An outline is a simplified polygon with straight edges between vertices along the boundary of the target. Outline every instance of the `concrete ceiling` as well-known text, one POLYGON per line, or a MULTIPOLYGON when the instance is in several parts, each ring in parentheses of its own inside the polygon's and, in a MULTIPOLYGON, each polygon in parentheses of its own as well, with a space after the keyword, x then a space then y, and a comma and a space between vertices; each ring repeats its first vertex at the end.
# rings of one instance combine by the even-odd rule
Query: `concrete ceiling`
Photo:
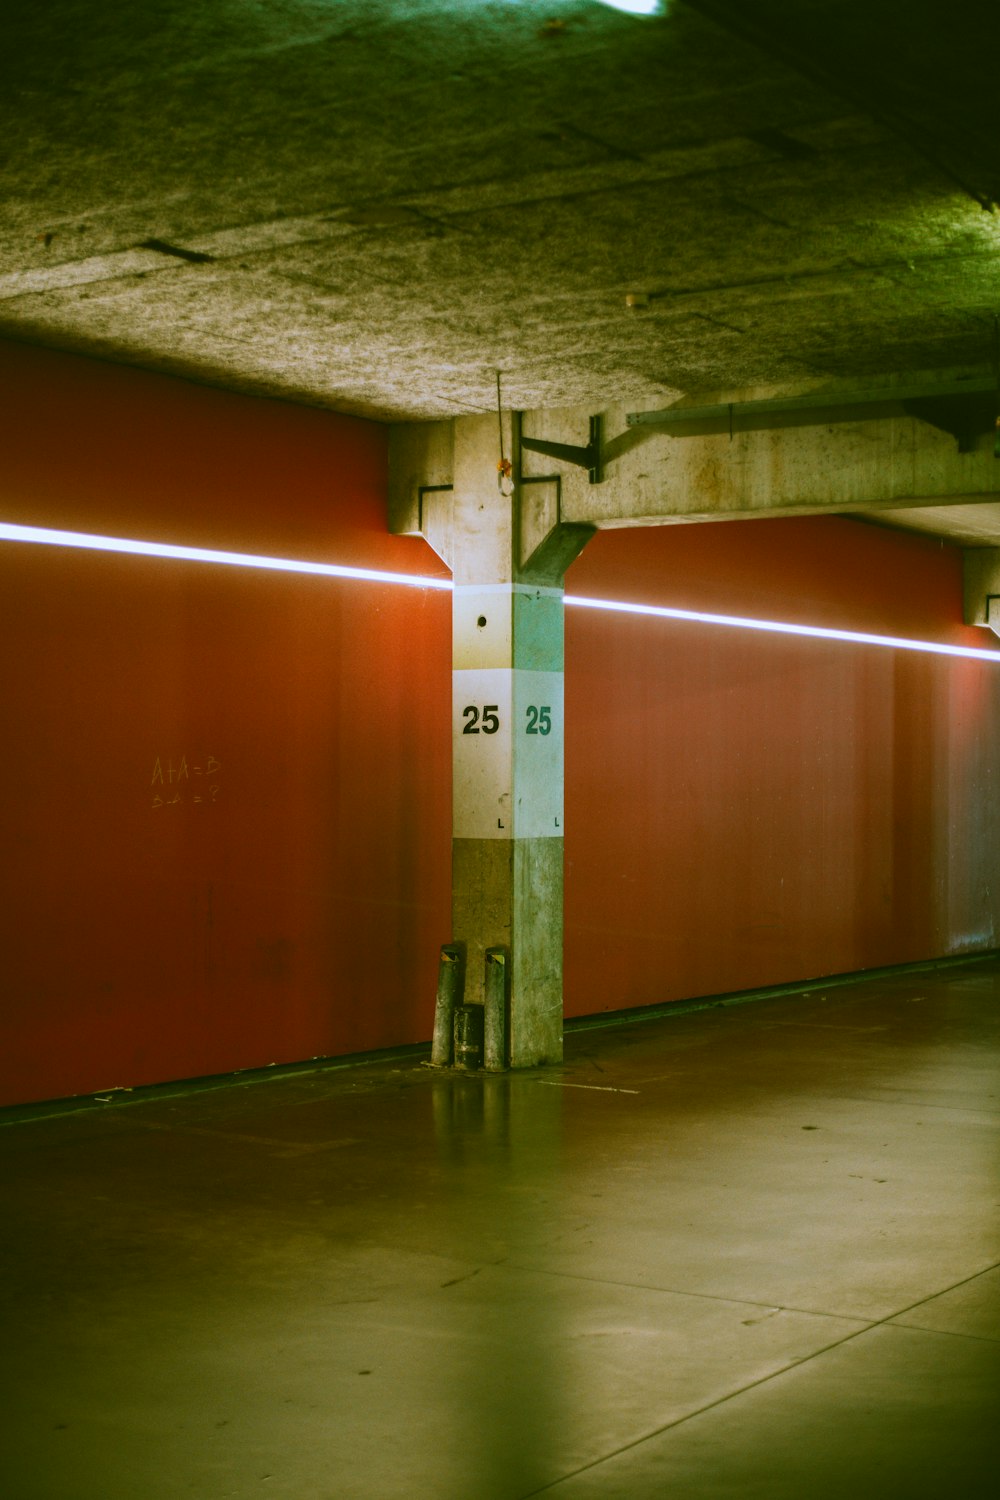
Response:
MULTIPOLYGON (((638 19, 586 0, 147 0, 134 6, 99 0, 6 0, 0 90, 4 152, 0 247, 0 334, 385 420, 447 417, 493 406, 496 368, 503 370, 505 404, 522 408, 665 404, 685 394, 799 390, 835 381, 874 384, 915 374, 993 372, 1000 282, 1000 131, 996 79, 1000 24, 998 0, 673 0, 659 18, 638 19)), ((979 545, 1000 540, 1000 506, 965 519, 979 545)))

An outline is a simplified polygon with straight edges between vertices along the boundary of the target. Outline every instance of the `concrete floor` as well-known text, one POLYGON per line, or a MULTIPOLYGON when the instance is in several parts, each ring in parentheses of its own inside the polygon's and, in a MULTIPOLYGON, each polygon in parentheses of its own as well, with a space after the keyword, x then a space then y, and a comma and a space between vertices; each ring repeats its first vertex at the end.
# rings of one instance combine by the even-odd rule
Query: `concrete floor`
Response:
POLYGON ((1000 1252, 998 1188, 1000 965, 991 961, 571 1033, 563 1068, 505 1077, 438 1075, 414 1060, 240 1082, 198 1092, 164 1091, 74 1113, 12 1112, 0 1116, 3 1201, 0 1492, 7 1500, 170 1500, 235 1496, 316 1500, 515 1500, 545 1492, 556 1500, 679 1498, 992 1497, 1000 1474, 1000 1252))

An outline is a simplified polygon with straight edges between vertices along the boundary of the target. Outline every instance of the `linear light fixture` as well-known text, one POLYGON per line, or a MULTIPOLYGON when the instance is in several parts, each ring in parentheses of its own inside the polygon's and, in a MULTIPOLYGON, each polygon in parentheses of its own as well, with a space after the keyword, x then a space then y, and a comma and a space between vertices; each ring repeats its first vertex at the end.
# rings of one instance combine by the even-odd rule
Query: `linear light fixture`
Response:
POLYGON ((0 540, 27 542, 204 563, 210 563, 311 575, 451 590, 451 580, 334 564, 225 551, 10 524, 0 522, 0 540))
POLYGON ((598 0, 607 7, 629 14, 642 17, 650 17, 664 15, 668 9, 669 0, 598 0))
MULTIPOLYGON (((257 569, 449 591, 454 587, 450 579, 333 564, 121 538, 0 522, 0 541, 31 543, 257 569)), ((754 630, 761 632, 823 639, 1000 663, 1000 651, 989 650, 883 635, 674 608, 601 599, 566 594, 563 601, 568 606, 672 620, 754 630)))
POLYGON ((772 633, 832 640, 857 644, 863 644, 1000 663, 1000 651, 996 651, 860 632, 665 607, 609 601, 581 596, 564 595, 564 601, 567 605, 689 622, 734 627, 772 633))

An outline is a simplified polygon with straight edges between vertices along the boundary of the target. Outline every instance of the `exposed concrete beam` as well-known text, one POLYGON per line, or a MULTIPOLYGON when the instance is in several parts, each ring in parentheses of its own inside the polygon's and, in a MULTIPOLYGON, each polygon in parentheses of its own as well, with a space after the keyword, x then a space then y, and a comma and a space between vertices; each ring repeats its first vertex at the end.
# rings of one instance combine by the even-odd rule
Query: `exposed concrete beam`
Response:
MULTIPOLYGON (((745 432, 692 432, 685 436, 625 425, 625 410, 619 406, 605 413, 604 484, 588 485, 585 473, 569 469, 563 483, 563 517, 602 526, 655 524, 667 520, 700 520, 840 512, 892 506, 957 503, 995 498, 1000 490, 1000 470, 988 434, 969 453, 958 453, 953 437, 909 416, 862 417, 846 412, 847 420, 818 423, 793 414, 775 416, 767 427, 745 432)), ((539 413, 524 417, 526 431, 558 442, 586 430, 585 413, 539 413)))
MULTIPOLYGON (((624 405, 604 411, 603 482, 591 483, 585 470, 540 454, 523 452, 522 477, 530 481, 558 472, 559 521, 605 528, 758 517, 862 512, 890 508, 975 504, 1000 498, 1000 463, 994 456, 992 434, 984 433, 967 452, 958 452, 954 437, 912 416, 830 411, 821 423, 809 413, 777 414, 757 430, 727 432, 690 430, 683 436, 641 425, 627 426, 624 405)), ((429 494, 426 486, 450 483, 454 422, 402 425, 392 428, 390 454, 390 529, 404 533, 423 533, 440 552, 436 537, 447 529, 447 494, 429 494)), ((524 413, 523 433, 547 442, 578 446, 585 442, 592 413, 581 408, 524 413)))
POLYGON ((390 429, 389 458, 389 530, 398 535, 422 535, 454 572, 452 537, 453 527, 454 426, 452 421, 439 422, 394 424, 390 429))
MULTIPOLYGON (((627 426, 653 426, 668 428, 705 420, 727 425, 735 417, 742 429, 761 424, 761 419, 789 413, 811 414, 811 421, 821 423, 830 411, 842 413, 848 407, 858 409, 857 415, 899 415, 897 408, 910 402, 946 401, 979 407, 982 397, 996 398, 998 380, 993 373, 956 381, 943 379, 892 385, 885 384, 840 388, 832 392, 822 388, 799 395, 760 398, 702 404, 681 399, 664 408, 628 413, 627 426)), ((983 402, 986 414, 982 431, 993 430, 996 400, 983 402)), ((922 411, 908 411, 909 415, 923 416, 922 411)))

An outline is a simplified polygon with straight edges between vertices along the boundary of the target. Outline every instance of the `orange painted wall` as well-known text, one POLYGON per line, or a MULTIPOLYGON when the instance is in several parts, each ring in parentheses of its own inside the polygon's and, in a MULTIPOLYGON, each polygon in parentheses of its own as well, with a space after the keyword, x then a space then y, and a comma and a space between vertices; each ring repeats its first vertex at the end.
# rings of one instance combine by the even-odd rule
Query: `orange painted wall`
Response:
MULTIPOLYGON (((433 592, 0 543, 1 845, 0 1103, 12 1103, 410 1043, 430 1036, 438 945, 449 936, 450 599, 433 592)), ((991 947, 1000 928, 996 735, 1000 682, 997 667, 572 610, 567 613, 567 1013, 580 1014, 991 947)), ((385 431, 371 424, 0 341, 6 434, 0 508, 4 520, 444 574, 428 547, 385 535, 385 431)), ((928 541, 833 518, 601 533, 570 571, 569 591, 986 645, 990 636, 961 627, 960 553, 928 541)))
MULTIPOLYGON (((1000 939, 1000 755, 1000 665, 704 625, 581 611, 567 611, 566 989, 568 1014, 584 1014, 992 948, 1000 939)), ((987 631, 963 627, 961 552, 937 542, 832 516, 601 533, 574 564, 566 583, 572 593, 987 648, 999 643, 987 631)))
MULTIPOLYGON (((450 596, 436 592, 0 543, 0 653, 4 730, 0 754, 0 846, 3 856, 0 1101, 10 1103, 414 1042, 430 1034, 438 944, 448 938, 449 850, 450 596)), ((279 403, 246 399, 91 361, 0 345, 7 436, 2 513, 8 521, 342 561, 406 572, 443 572, 425 544, 384 534, 385 434, 378 426, 279 403)))

